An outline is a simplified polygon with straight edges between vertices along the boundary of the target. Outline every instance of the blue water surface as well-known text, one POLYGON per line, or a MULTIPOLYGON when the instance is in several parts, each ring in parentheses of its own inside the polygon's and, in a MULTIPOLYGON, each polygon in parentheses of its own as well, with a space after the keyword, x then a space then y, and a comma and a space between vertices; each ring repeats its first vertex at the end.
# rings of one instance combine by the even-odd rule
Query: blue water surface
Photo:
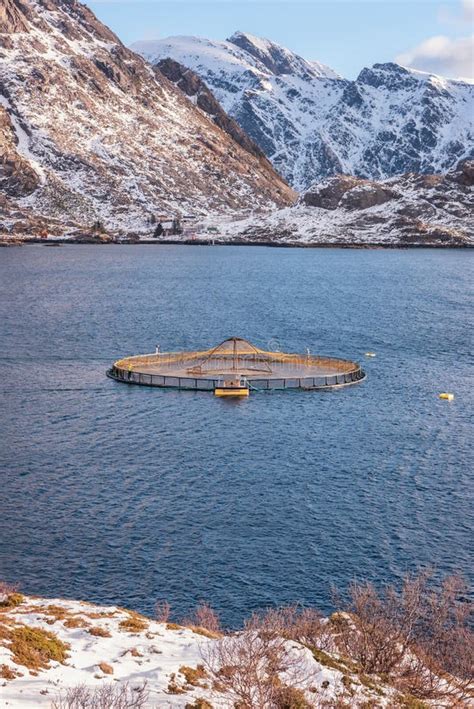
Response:
POLYGON ((472 428, 472 254, 462 250, 396 250, 384 251, 178 246, 68 246, 50 249, 40 245, 0 250, 0 476, 0 577, 20 581, 25 592, 118 604, 149 613, 158 599, 167 599, 180 617, 204 598, 233 626, 253 609, 296 601, 331 609, 331 583, 343 589, 354 578, 383 583, 430 564, 441 574, 459 570, 472 580, 473 483, 472 428), (104 377, 107 367, 120 356, 155 350, 207 348, 234 334, 248 339, 260 347, 338 356, 363 361, 368 377, 362 384, 337 391, 253 393, 246 401, 219 400, 207 393, 164 390, 120 384, 104 377), (438 400, 441 390, 455 393, 454 402, 438 400), (376 358, 365 359, 366 351, 376 351, 376 358))

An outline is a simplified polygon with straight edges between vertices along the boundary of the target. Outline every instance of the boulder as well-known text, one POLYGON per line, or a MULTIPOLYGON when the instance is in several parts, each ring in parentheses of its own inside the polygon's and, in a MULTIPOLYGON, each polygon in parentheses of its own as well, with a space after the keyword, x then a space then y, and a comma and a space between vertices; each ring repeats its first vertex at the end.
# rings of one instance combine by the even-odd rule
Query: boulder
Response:
POLYGON ((344 194, 353 188, 367 183, 368 181, 355 177, 344 175, 338 175, 323 182, 314 185, 302 196, 302 201, 306 206, 319 207, 324 209, 333 210, 337 208, 344 194))
POLYGON ((356 186, 355 188, 351 189, 344 194, 341 199, 341 206, 350 210, 362 210, 379 205, 383 204, 393 199, 398 199, 398 194, 390 188, 373 182, 364 184, 356 186))

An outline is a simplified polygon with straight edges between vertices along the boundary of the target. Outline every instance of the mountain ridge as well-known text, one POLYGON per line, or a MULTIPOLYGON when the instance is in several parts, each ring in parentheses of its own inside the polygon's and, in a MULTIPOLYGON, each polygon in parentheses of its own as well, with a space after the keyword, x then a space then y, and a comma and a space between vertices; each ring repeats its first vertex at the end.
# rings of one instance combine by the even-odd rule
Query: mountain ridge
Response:
POLYGON ((195 71, 208 86, 226 111, 261 148, 273 164, 295 189, 304 192, 314 181, 339 173, 350 174, 369 179, 384 179, 403 172, 442 173, 454 167, 458 161, 474 155, 474 85, 417 71, 389 62, 362 69, 354 81, 344 79, 327 67, 321 72, 311 71, 312 63, 269 40, 261 40, 246 33, 237 32, 224 42, 192 37, 175 37, 133 44, 134 49, 152 63, 168 57, 195 71))

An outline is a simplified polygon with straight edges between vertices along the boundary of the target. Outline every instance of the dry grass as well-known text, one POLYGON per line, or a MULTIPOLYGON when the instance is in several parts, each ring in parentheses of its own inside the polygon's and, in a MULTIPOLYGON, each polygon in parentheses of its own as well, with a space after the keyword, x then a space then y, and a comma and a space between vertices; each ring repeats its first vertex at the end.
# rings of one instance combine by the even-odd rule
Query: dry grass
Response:
POLYGON ((114 673, 113 667, 109 664, 105 662, 102 662, 98 664, 99 669, 105 674, 106 674, 110 675, 114 673))
POLYGON ((213 705, 205 699, 201 698, 197 698, 192 704, 190 703, 186 703, 185 708, 186 709, 213 709, 213 705))
POLYGON ((221 632, 217 633, 200 626, 190 626, 190 630, 197 634, 210 639, 218 639, 223 636, 221 632))
POLYGON ((207 673, 203 665, 199 665, 195 668, 187 666, 181 666, 178 672, 184 676, 187 684, 195 686, 202 686, 201 681, 207 678, 207 673))
POLYGON ((86 628, 91 626, 80 616, 73 616, 66 619, 63 623, 64 627, 71 629, 78 628, 86 628))
POLYGON ((182 630, 183 628, 184 627, 174 622, 170 622, 166 624, 166 628, 169 630, 182 630))
POLYGON ((95 626, 93 627, 88 629, 87 632, 91 635, 97 637, 102 637, 107 638, 111 637, 111 633, 106 629, 99 626, 95 626))
POLYGON ((12 680, 16 678, 16 677, 20 677, 23 675, 5 664, 1 664, 3 665, 0 665, 0 678, 3 679, 8 680, 12 680))
POLYGON ((178 695, 186 693, 186 690, 177 683, 176 679, 176 675, 175 673, 171 673, 170 678, 167 689, 168 693, 175 695, 178 695))
POLYGON ((10 643, 9 648, 13 655, 13 661, 18 664, 23 665, 33 670, 49 669, 50 661, 54 661, 64 664, 68 656, 69 644, 63 642, 53 633, 38 628, 22 626, 10 630, 10 643))
POLYGON ((16 592, 13 592, 3 597, 3 598, 0 602, 0 610, 8 610, 18 606, 22 604, 24 600, 24 596, 20 593, 16 592))
POLYGON ((139 616, 132 615, 128 618, 123 620, 119 623, 119 628, 122 630, 133 633, 138 633, 148 629, 148 623, 143 619, 139 616))
POLYGON ((44 607, 39 607, 35 608, 35 612, 40 613, 46 616, 52 616, 56 620, 62 620, 70 616, 71 614, 69 610, 61 606, 51 604, 44 607))

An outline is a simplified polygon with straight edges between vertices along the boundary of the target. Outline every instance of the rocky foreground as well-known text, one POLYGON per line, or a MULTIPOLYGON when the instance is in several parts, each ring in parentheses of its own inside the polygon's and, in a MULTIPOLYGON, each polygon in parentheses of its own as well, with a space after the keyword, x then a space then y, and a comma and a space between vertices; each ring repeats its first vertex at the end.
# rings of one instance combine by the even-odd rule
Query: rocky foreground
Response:
MULTIPOLYGON (((212 611, 206 605, 186 626, 168 622, 164 614, 159 621, 116 606, 105 607, 79 601, 30 597, 14 592, 4 595, 0 603, 0 705, 12 709, 50 707, 54 709, 169 707, 192 709, 297 709, 358 707, 363 708, 401 707, 416 709, 469 706, 469 682, 461 682, 446 674, 440 679, 407 649, 400 651, 400 634, 391 639, 387 627, 379 636, 369 624, 369 638, 377 643, 377 652, 370 657, 381 667, 383 662, 402 662, 399 674, 377 672, 376 665, 366 668, 341 650, 337 638, 363 638, 348 613, 336 613, 327 620, 311 611, 299 613, 293 608, 270 612, 259 622, 233 634, 222 634, 212 611), (419 695, 428 697, 422 701, 406 691, 407 681, 419 695)), ((356 647, 361 653, 362 662, 370 656, 371 644, 357 641, 356 647)), ((376 615, 376 607, 371 613, 370 624, 376 615)))

